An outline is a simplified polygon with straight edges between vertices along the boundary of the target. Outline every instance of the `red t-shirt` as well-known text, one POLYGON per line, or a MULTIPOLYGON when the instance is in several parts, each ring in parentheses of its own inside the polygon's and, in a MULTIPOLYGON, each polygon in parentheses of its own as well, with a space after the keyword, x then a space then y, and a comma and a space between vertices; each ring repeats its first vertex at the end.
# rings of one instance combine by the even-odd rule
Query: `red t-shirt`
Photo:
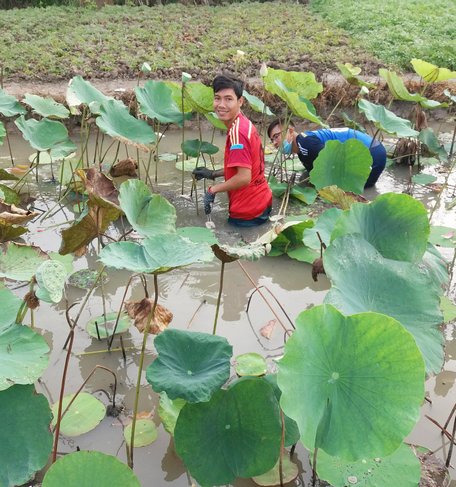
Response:
POLYGON ((228 192, 230 217, 248 220, 258 217, 272 204, 272 193, 264 176, 264 155, 260 136, 250 120, 240 113, 231 126, 227 135, 224 158, 224 176, 226 181, 237 173, 237 166, 251 169, 251 180, 248 186, 228 192))

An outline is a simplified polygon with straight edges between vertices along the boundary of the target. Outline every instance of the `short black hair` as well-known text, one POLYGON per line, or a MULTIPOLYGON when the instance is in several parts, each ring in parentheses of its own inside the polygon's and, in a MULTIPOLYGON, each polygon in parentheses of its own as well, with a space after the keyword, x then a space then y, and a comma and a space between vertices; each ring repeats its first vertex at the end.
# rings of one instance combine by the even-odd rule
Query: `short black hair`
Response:
MULTIPOLYGON (((274 119, 269 125, 267 129, 267 134, 269 138, 272 131, 276 126, 283 126, 285 122, 281 119, 274 119)), ((295 127, 294 123, 290 120, 288 123, 288 126, 295 127)))
POLYGON ((223 75, 219 75, 214 78, 212 83, 212 87, 215 94, 216 93, 224 89, 233 89, 235 94, 238 99, 243 96, 244 85, 242 81, 236 78, 229 76, 223 75))

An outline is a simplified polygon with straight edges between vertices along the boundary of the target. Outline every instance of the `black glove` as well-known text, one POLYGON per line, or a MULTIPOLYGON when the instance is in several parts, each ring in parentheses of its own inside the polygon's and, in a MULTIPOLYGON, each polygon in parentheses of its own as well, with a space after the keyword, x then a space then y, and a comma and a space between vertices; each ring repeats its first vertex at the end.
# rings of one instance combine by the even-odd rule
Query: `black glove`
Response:
POLYGON ((213 204, 215 199, 215 193, 211 192, 210 188, 209 187, 204 196, 203 202, 204 204, 204 210, 206 215, 208 215, 211 213, 213 204))
POLYGON ((198 180, 205 179, 210 179, 215 180, 213 173, 215 172, 205 167, 201 166, 202 167, 196 167, 192 172, 193 176, 198 180))

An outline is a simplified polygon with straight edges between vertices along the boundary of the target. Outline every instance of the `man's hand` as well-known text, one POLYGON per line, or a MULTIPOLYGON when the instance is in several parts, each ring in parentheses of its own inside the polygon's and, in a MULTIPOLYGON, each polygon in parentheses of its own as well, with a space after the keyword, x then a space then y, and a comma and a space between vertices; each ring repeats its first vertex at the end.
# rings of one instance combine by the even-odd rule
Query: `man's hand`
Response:
POLYGON ((202 167, 196 167, 192 172, 193 176, 198 180, 205 179, 210 179, 214 180, 215 178, 214 173, 215 172, 205 167, 201 166, 202 167))
POLYGON ((204 204, 204 210, 206 215, 208 215, 211 213, 213 204, 215 199, 215 193, 211 193, 211 187, 210 189, 209 187, 204 196, 203 202, 204 204))

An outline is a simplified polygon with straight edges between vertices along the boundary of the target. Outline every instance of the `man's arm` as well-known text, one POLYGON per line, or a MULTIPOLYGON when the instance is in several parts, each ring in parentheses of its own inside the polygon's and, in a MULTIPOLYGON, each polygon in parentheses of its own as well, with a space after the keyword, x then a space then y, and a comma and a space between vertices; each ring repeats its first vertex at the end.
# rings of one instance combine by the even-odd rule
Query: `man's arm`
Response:
POLYGON ((251 179, 251 169, 244 167, 237 167, 237 173, 225 182, 221 183, 211 186, 210 191, 213 193, 224 192, 239 189, 246 186, 250 183, 251 179))

